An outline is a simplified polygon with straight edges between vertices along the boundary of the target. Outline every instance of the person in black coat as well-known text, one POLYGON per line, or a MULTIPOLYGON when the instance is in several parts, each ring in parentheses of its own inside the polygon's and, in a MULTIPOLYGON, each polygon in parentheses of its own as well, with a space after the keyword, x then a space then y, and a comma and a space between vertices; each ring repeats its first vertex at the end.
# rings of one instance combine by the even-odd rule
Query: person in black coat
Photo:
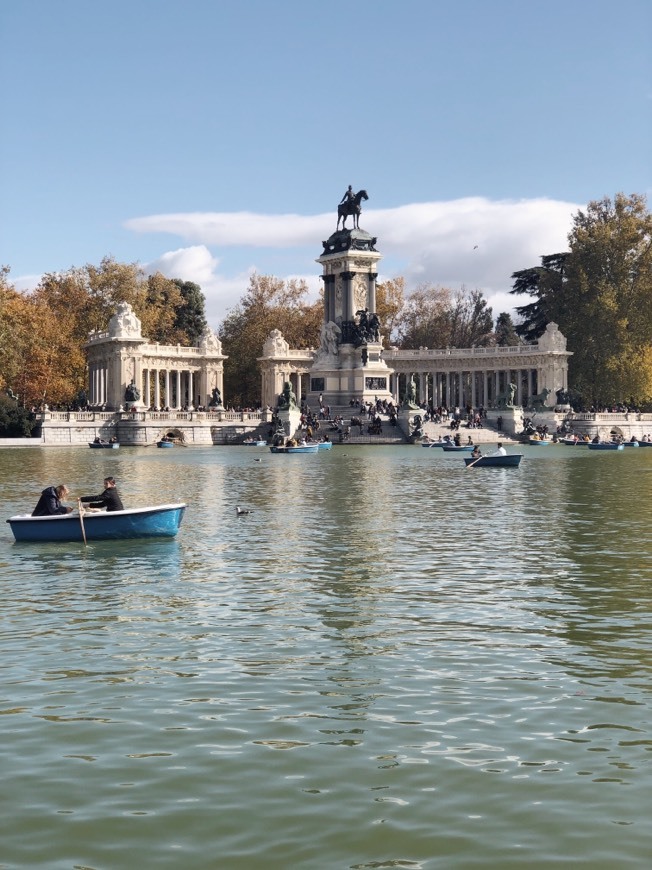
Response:
POLYGON ((61 502, 66 500, 69 493, 68 489, 65 485, 61 484, 56 487, 50 486, 43 490, 36 506, 31 516, 45 516, 61 514, 66 514, 72 512, 73 508, 62 505, 61 502))
POLYGON ((92 496, 84 496, 79 500, 83 503, 88 503, 91 508, 99 509, 106 508, 107 512, 118 511, 124 510, 124 508, 116 487, 115 479, 111 476, 104 479, 104 490, 100 495, 92 496))

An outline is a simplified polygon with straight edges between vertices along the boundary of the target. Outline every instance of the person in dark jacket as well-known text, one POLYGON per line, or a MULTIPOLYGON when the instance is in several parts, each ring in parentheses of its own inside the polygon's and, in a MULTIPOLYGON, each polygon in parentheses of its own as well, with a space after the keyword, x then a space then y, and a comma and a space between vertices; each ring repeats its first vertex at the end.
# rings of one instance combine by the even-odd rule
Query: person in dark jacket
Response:
POLYGON ((104 490, 100 495, 92 496, 84 496, 79 500, 83 503, 88 503, 91 508, 97 509, 106 508, 107 512, 118 511, 124 510, 124 508, 116 487, 115 479, 111 476, 104 479, 104 490))
POLYGON ((43 490, 34 511, 32 512, 32 516, 45 516, 61 514, 66 514, 72 512, 73 508, 62 505, 61 502, 66 500, 69 493, 68 489, 65 485, 61 484, 55 487, 50 486, 43 490))

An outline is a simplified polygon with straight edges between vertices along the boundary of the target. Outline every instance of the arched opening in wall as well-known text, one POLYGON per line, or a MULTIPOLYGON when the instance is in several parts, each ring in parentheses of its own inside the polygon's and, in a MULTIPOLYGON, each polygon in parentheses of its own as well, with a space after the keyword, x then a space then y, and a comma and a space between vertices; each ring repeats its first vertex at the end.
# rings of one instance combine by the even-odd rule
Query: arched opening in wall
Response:
POLYGON ((620 441, 624 440, 624 434, 621 428, 616 426, 613 426, 610 431, 610 440, 615 441, 620 441))
POLYGON ((182 430, 177 428, 169 428, 162 430, 158 440, 165 441, 169 441, 182 444, 185 443, 185 436, 182 430))

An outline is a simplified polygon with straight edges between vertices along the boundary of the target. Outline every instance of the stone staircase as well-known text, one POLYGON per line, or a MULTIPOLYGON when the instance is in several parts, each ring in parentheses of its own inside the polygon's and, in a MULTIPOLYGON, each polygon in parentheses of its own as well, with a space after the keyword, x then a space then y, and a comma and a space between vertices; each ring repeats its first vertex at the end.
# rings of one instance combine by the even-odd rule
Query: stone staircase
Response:
POLYGON ((327 435, 335 444, 342 443, 352 445, 394 445, 407 443, 407 439, 400 425, 392 426, 388 416, 381 414, 382 430, 380 434, 369 432, 369 421, 367 415, 361 413, 359 408, 348 406, 336 406, 330 405, 330 413, 332 419, 340 415, 343 419, 341 426, 342 434, 331 428, 331 420, 320 421, 319 435, 327 435), (351 420, 357 417, 363 421, 362 435, 357 425, 352 425, 351 420))

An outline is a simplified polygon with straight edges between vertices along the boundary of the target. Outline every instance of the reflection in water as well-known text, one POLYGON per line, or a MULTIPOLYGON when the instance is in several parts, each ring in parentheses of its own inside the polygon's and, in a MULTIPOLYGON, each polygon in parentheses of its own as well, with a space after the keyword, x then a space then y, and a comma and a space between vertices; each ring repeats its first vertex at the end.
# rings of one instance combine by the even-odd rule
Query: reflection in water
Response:
POLYGON ((244 448, 106 451, 0 451, 0 489, 8 514, 29 509, 45 483, 62 481, 91 492, 108 472, 115 474, 127 504, 185 500, 189 508, 176 540, 78 545, 15 545, 7 534, 0 540, 4 743, 0 750, 5 787, 18 809, 2 831, 3 859, 16 866, 161 866, 203 869, 214 854, 222 866, 243 868, 417 866, 506 867, 537 866, 581 860, 594 868, 646 866, 651 692, 649 654, 650 456, 577 456, 570 448, 530 449, 518 470, 467 471, 457 457, 416 448, 336 448, 322 455, 289 458, 244 448), (237 518, 236 503, 252 511, 237 518))

